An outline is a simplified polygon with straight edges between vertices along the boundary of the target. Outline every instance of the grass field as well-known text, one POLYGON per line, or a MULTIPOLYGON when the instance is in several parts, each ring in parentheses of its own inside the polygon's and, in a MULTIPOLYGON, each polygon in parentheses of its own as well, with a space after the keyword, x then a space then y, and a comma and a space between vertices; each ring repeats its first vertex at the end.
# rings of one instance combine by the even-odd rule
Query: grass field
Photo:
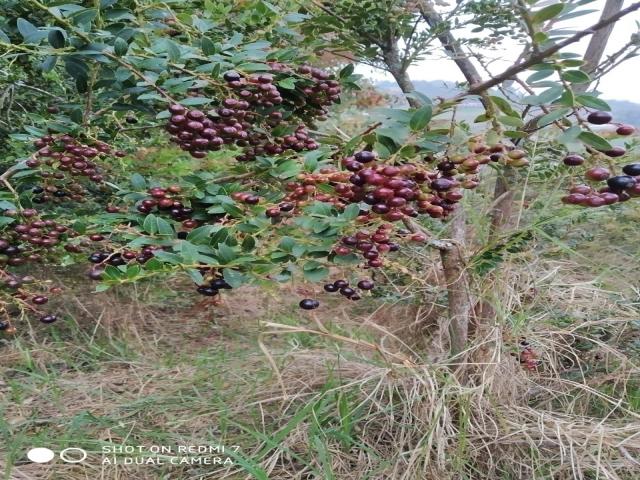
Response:
MULTIPOLYGON (((211 308, 199 302, 188 284, 148 284, 98 295, 67 277, 60 279, 72 293, 61 306, 66 318, 53 328, 25 327, 14 341, 1 343, 0 396, 3 476, 8 479, 240 479, 244 478, 309 479, 565 479, 634 479, 640 474, 640 393, 637 363, 640 351, 638 211, 629 204, 617 206, 616 224, 610 222, 611 209, 585 213, 553 205, 549 198, 526 199, 522 215, 538 227, 534 240, 502 257, 500 283, 510 293, 499 309, 499 324, 481 327, 471 349, 467 383, 459 384, 443 351, 438 316, 444 300, 435 266, 417 270, 422 274, 408 283, 380 277, 392 293, 353 304, 322 296, 323 307, 310 315, 296 308, 297 299, 317 287, 297 283, 262 291, 247 287, 229 296, 222 307, 211 308), (25 453, 38 445, 58 452, 69 447, 86 449, 89 458, 80 463, 31 463, 25 453), (515 356, 521 336, 534 345, 543 363, 534 372, 521 368, 515 356), (176 454, 178 446, 214 446, 212 453, 176 454), (141 452, 110 454, 116 446, 143 447, 141 452), (171 452, 152 452, 157 447, 171 447, 171 452)), ((417 249, 407 253, 404 265, 432 264, 432 255, 417 249)))

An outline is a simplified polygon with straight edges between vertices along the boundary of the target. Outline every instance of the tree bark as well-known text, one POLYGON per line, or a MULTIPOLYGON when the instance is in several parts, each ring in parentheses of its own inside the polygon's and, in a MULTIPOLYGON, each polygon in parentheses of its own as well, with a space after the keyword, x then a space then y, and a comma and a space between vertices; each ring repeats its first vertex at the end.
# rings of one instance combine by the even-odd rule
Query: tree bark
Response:
MULTIPOLYGON (((394 78, 402 92, 406 95, 415 91, 415 87, 406 71, 407 69, 400 57, 398 48, 396 40, 389 42, 389 45, 382 49, 383 58, 388 70, 394 78)), ((405 97, 411 107, 416 108, 420 106, 416 100, 410 97, 405 97)))
MULTIPOLYGON (((612 23, 595 32, 591 38, 584 56, 585 65, 582 68, 585 72, 590 73, 596 69, 601 60, 606 48, 610 36, 616 24, 612 23)), ((607 0, 599 20, 603 21, 620 12, 623 6, 624 0, 607 0)), ((574 86, 574 91, 580 92, 584 92, 589 88, 589 83, 574 86)))
MULTIPOLYGON (((468 331, 473 305, 469 284, 469 278, 466 271, 463 250, 466 237, 466 214, 461 208, 454 216, 450 225, 451 236, 455 243, 447 243, 447 247, 442 246, 436 246, 440 251, 441 261, 445 279, 448 299, 448 328, 450 339, 450 354, 456 355, 464 350, 468 340, 468 331)), ((383 51, 383 57, 386 65, 401 90, 405 95, 415 91, 415 87, 406 71, 407 67, 401 59, 397 46, 397 42, 392 40, 383 51)), ((481 81, 479 74, 471 62, 462 55, 453 36, 448 33, 438 37, 445 49, 463 72, 470 84, 481 81)), ((410 106, 416 108, 420 106, 416 100, 410 97, 406 97, 410 106)), ((442 19, 438 17, 431 20, 441 24, 442 19)))
MULTIPOLYGON (((455 63, 469 84, 471 86, 482 82, 482 78, 475 66, 469 59, 461 49, 458 42, 448 29, 436 36, 443 46, 448 55, 455 63)), ((424 19, 431 28, 435 28, 444 22, 442 18, 429 1, 421 0, 418 3, 421 14, 424 19)))
POLYGON ((450 346, 450 353, 454 356, 459 354, 465 350, 468 341, 469 323, 472 313, 472 307, 471 298, 465 262, 460 245, 453 244, 446 249, 440 249, 440 253, 447 291, 448 303, 448 311, 450 346))

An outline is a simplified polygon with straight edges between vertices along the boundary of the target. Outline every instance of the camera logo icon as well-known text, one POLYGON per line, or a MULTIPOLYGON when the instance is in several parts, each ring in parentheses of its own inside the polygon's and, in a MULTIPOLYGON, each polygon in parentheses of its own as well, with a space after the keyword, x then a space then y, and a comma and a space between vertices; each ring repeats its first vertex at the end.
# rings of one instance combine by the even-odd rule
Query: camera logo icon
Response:
MULTIPOLYGON (((83 461, 87 458, 87 452, 83 449, 75 447, 69 447, 59 452, 60 459, 67 463, 79 463, 83 461)), ((30 449, 27 453, 27 458, 35 463, 47 463, 54 459, 55 455, 54 451, 48 448, 40 447, 30 449)))

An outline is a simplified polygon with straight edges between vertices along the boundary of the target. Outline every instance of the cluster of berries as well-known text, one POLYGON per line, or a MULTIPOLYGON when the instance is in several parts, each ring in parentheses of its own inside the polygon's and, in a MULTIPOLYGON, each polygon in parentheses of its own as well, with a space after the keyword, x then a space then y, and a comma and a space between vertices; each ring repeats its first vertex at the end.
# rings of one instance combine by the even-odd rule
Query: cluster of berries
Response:
POLYGON ((568 194, 562 198, 562 203, 592 207, 598 207, 626 201, 633 197, 640 197, 640 163, 625 164, 622 169, 623 175, 618 175, 612 176, 608 168, 600 167, 593 167, 585 172, 585 178, 592 183, 606 181, 607 185, 598 189, 586 184, 576 185, 570 188, 568 194))
POLYGON ((357 253, 361 254, 367 262, 367 266, 375 268, 382 267, 384 262, 381 256, 389 252, 394 252, 399 250, 400 246, 396 243, 390 241, 390 233, 393 229, 393 225, 389 224, 381 224, 373 234, 364 230, 356 232, 354 236, 346 236, 342 238, 340 244, 334 247, 333 251, 338 255, 342 256, 357 253))
MULTIPOLYGON (((49 296, 39 293, 34 293, 29 290, 30 285, 35 283, 35 279, 29 275, 21 276, 2 272, 4 279, 0 286, 0 288, 6 289, 15 302, 19 305, 20 309, 29 311, 38 315, 39 320, 43 323, 54 323, 58 316, 40 311, 39 307, 46 305, 49 301, 49 296)), ((6 308, 2 310, 6 317, 6 320, 0 320, 0 331, 7 333, 15 333, 15 328, 13 327, 9 318, 9 312, 6 308)), ((48 294, 58 294, 62 292, 62 289, 58 287, 50 287, 48 294)))
POLYGON ((25 162, 28 167, 34 169, 39 168, 43 184, 35 186, 32 190, 34 203, 45 203, 53 200, 58 202, 67 199, 79 202, 83 202, 86 189, 77 180, 84 178, 90 183, 99 184, 104 180, 102 168, 98 162, 112 155, 116 157, 122 157, 126 155, 124 151, 115 150, 108 144, 98 141, 92 144, 85 144, 70 135, 63 135, 57 136, 45 135, 35 141, 34 146, 38 149, 32 157, 25 162))
POLYGON ((35 209, 25 209, 20 211, 12 210, 5 210, 2 215, 15 218, 20 221, 5 231, 4 237, 0 238, 0 265, 20 266, 28 262, 38 262, 57 245, 65 244, 68 239, 76 236, 76 232, 61 224, 51 219, 41 219, 35 209))
POLYGON ((324 120, 327 111, 324 107, 339 101, 340 85, 336 80, 330 79, 330 74, 321 70, 305 66, 300 67, 296 73, 283 64, 271 62, 269 66, 276 76, 266 73, 244 76, 234 71, 225 72, 224 78, 234 95, 222 99, 218 107, 206 113, 196 109, 190 109, 175 103, 168 108, 171 114, 166 130, 172 135, 171 140, 195 158, 205 158, 208 151, 220 150, 223 145, 235 145, 243 149, 243 153, 235 158, 240 161, 250 161, 263 154, 273 155, 282 153, 287 150, 300 151, 317 149, 318 145, 309 134, 306 125, 314 120, 324 120), (295 89, 279 88, 277 77, 283 75, 294 82, 295 89))

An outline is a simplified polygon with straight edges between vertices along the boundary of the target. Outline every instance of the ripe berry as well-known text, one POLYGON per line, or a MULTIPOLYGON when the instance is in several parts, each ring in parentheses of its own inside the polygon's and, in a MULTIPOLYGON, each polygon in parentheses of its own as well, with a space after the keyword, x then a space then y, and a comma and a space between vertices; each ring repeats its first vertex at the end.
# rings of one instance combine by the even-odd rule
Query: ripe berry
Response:
POLYGON ((324 287, 323 287, 326 292, 332 293, 338 291, 339 287, 334 284, 325 284, 324 287))
POLYGON ((605 192, 600 194, 600 197, 604 200, 606 205, 610 205, 615 203, 619 201, 619 196, 615 193, 609 192, 605 192))
POLYGON ((311 299, 304 299, 299 302, 299 307, 302 309, 307 310, 311 310, 315 309, 319 307, 319 303, 317 300, 311 299))
POLYGON ((603 198, 594 195, 592 196, 587 197, 586 201, 586 205, 592 207, 599 207, 605 205, 605 201, 603 198))
POLYGON ((89 236, 89 239, 92 241, 100 241, 104 240, 104 236, 103 236, 99 234, 93 234, 89 236))
POLYGON ((424 234, 420 233, 414 233, 410 238, 411 241, 419 243, 423 243, 426 242, 427 238, 428 237, 424 234))
POLYGON ((211 286, 216 289, 232 289, 231 285, 228 284, 224 279, 220 278, 216 279, 211 282, 211 286))
POLYGON ((623 156, 626 154, 626 150, 624 148, 616 146, 609 150, 604 151, 603 153, 608 156, 610 157, 614 157, 615 158, 623 156))
POLYGON ((218 290, 212 287, 202 286, 197 287, 197 292, 205 296, 214 296, 218 294, 218 290))
POLYGON ((47 315, 40 317, 39 321, 40 320, 43 323, 47 324, 55 322, 57 320, 57 316, 55 315, 47 315))
POLYGON ((619 191, 624 190, 630 188, 634 186, 636 182, 632 176, 626 175, 618 175, 620 176, 615 176, 608 179, 607 183, 609 187, 613 191, 619 191))
POLYGON ((602 111, 596 111, 590 113, 587 117, 587 121, 592 124, 600 125, 609 123, 612 119, 612 115, 610 113, 602 111))
POLYGON ((632 163, 634 164, 629 164, 624 166, 622 169, 623 173, 627 175, 634 176, 640 176, 640 163, 632 163))
POLYGON ((616 133, 619 135, 625 136, 630 135, 634 133, 635 129, 633 126, 629 125, 621 125, 616 129, 616 133))
POLYGON ((568 166, 578 166, 583 164, 584 162, 584 158, 578 155, 574 154, 569 154, 571 155, 568 155, 563 159, 563 163, 568 166))
POLYGON ((375 285, 373 281, 369 280, 360 280, 357 285, 359 289, 366 290, 371 290, 373 289, 375 285))
POLYGON ((610 172, 606 168, 600 167, 593 167, 585 172, 585 177, 591 180, 596 181, 600 181, 605 180, 610 177, 610 172))
POLYGON ((578 205, 583 203, 585 202, 587 198, 584 194, 578 193, 569 193, 571 194, 565 196, 561 198, 561 201, 566 204, 578 205))
POLYGON ((349 285, 347 281, 345 280, 336 280, 334 283, 335 286, 339 289, 346 287, 349 285))
POLYGON ((37 305, 43 305, 47 303, 48 301, 48 297, 44 296, 35 296, 32 298, 32 302, 37 305))
POLYGON ((265 215, 270 218, 275 218, 279 216, 280 216, 281 212, 279 208, 277 207, 273 207, 271 208, 270 208, 265 211, 265 215))
POLYGON ((240 74, 234 71, 227 71, 223 76, 224 80, 228 82, 232 82, 241 80, 241 78, 240 74))
POLYGON ((448 190, 453 187, 454 183, 454 182, 448 179, 444 178, 439 178, 431 182, 430 186, 433 190, 438 191, 444 191, 448 190))
POLYGON ((362 163, 368 163, 373 161, 376 159, 376 155, 374 152, 368 151, 363 151, 356 153, 354 156, 355 160, 362 163))
POLYGON ((10 326, 9 322, 5 321, 0 321, 0 331, 2 331, 7 330, 10 326))
POLYGON ((350 297, 355 294, 355 290, 347 286, 340 288, 340 294, 347 297, 350 297))
POLYGON ((94 269, 89 270, 88 274, 87 274, 90 279, 93 280, 102 280, 103 270, 94 268, 94 269))

